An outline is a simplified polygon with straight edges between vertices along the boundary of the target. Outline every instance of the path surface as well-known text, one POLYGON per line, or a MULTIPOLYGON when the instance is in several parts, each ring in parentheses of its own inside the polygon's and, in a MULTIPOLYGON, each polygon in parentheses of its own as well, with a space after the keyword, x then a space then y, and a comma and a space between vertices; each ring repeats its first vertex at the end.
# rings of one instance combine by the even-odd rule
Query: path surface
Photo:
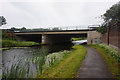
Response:
POLYGON ((1 80, 2 76, 2 51, 0 49, 0 80, 1 80))
POLYGON ((85 60, 84 60, 82 65, 78 71, 77 78, 112 78, 112 74, 108 71, 108 68, 106 64, 100 54, 93 48, 86 46, 88 52, 85 58, 85 60))

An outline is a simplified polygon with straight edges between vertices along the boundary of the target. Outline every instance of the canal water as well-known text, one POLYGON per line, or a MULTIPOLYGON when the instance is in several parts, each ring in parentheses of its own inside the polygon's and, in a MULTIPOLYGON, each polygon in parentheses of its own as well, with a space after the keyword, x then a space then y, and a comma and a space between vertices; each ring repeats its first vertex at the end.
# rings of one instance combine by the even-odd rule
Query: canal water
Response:
MULTIPOLYGON (((49 54, 54 52, 58 52, 64 50, 71 50, 73 45, 78 45, 83 43, 86 41, 73 41, 72 43, 68 43, 53 45, 49 45, 35 46, 31 47, 17 48, 12 48, 8 50, 3 50, 2 53, 2 60, 3 58, 2 62, 3 66, 2 67, 4 72, 6 69, 10 69, 13 63, 15 63, 17 61, 19 61, 17 60, 24 57, 28 58, 26 57, 33 57, 39 54, 38 52, 41 50, 46 49, 48 50, 49 54)), ((34 66, 32 69, 32 71, 35 71, 34 67, 35 68, 34 66)), ((33 76, 35 76, 34 74, 33 76)))

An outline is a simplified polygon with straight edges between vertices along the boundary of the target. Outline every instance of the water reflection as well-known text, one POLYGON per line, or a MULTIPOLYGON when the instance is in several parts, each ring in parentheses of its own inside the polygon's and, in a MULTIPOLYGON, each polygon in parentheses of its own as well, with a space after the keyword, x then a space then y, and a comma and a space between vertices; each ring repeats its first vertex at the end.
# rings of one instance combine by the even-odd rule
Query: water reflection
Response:
POLYGON ((73 41, 71 42, 75 45, 86 44, 87 44, 87 40, 80 40, 78 41, 73 41))

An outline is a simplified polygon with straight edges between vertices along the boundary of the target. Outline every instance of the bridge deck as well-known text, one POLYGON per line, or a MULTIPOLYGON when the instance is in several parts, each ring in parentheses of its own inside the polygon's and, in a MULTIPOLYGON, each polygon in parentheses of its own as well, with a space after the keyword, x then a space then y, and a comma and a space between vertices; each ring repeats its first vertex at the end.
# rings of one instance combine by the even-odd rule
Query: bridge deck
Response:
POLYGON ((65 30, 51 31, 41 31, 27 32, 13 32, 17 35, 21 35, 24 34, 22 35, 27 34, 74 34, 87 33, 89 31, 96 31, 92 29, 93 30, 87 29, 85 30, 65 30))

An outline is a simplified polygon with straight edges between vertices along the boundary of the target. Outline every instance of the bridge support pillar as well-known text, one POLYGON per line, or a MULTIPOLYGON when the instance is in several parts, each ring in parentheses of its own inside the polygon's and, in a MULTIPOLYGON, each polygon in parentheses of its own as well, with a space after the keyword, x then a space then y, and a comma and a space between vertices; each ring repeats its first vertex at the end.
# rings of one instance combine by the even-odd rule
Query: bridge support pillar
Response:
POLYGON ((45 43, 45 34, 42 34, 42 43, 45 43))

